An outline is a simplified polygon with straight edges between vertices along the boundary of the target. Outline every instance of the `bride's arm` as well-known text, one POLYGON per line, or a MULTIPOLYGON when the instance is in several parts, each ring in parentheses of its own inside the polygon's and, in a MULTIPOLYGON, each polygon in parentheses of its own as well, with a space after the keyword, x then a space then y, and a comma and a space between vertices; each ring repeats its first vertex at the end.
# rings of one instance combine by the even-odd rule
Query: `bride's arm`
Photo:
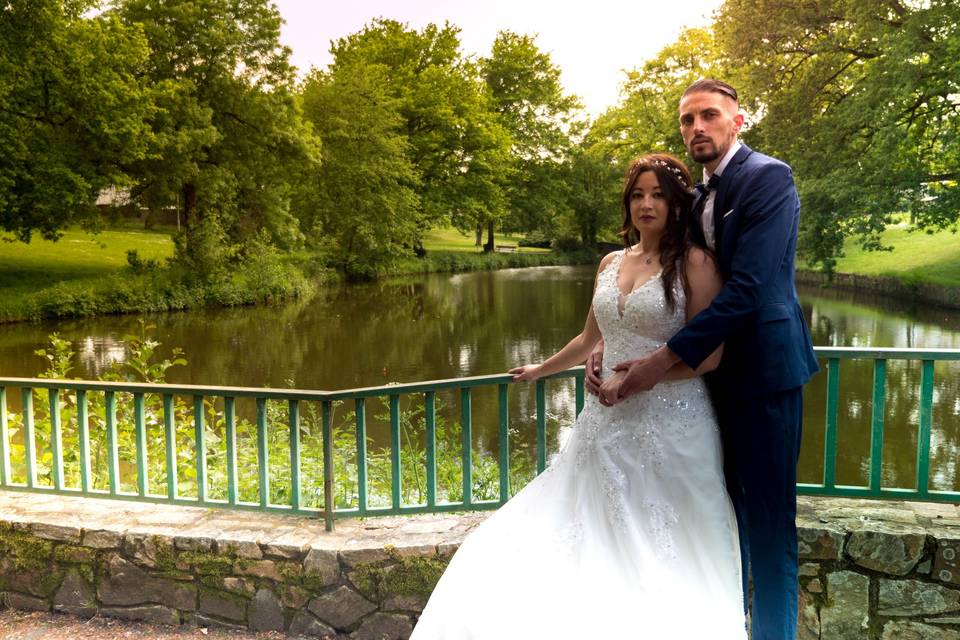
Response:
MULTIPOLYGON (((514 381, 530 381, 562 371, 584 362, 601 337, 600 331, 591 304, 587 316, 583 331, 571 340, 560 350, 541 364, 530 364, 510 369, 509 373, 514 374, 514 381)), ((598 268, 598 277, 615 254, 611 253, 604 257, 598 268)))
MULTIPOLYGON (((706 308, 722 288, 723 284, 713 258, 706 252, 698 248, 692 248, 688 253, 685 264, 687 287, 686 317, 688 321, 706 308)), ((712 370, 718 366, 722 355, 723 345, 721 344, 710 356, 706 358, 695 371, 681 361, 668 370, 664 379, 673 380, 696 377, 712 370)))

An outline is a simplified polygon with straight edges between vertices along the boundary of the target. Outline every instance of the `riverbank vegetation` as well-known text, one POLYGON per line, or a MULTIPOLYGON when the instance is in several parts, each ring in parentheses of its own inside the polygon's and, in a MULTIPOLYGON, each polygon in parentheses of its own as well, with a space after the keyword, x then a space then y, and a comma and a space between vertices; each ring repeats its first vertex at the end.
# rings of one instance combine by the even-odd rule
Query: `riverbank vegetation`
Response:
MULTIPOLYGON (((168 261, 139 249, 115 277, 84 265, 35 306, 30 315, 67 315, 258 302, 302 295, 324 278, 370 279, 390 273, 522 265, 580 259, 618 226, 618 189, 629 159, 654 149, 685 155, 676 125, 676 105, 685 86, 703 76, 722 77, 739 87, 748 120, 744 141, 792 164, 803 204, 799 253, 811 267, 831 273, 858 253, 892 247, 899 227, 887 232, 897 212, 909 211, 911 229, 955 229, 960 215, 960 102, 960 4, 947 0, 919 3, 842 1, 784 6, 772 0, 725 0, 708 27, 686 30, 656 56, 627 73, 619 102, 592 121, 560 83, 560 70, 530 35, 501 31, 488 52, 475 57, 464 52, 456 25, 412 27, 380 18, 331 44, 331 65, 299 75, 280 41, 281 14, 267 0, 113 0, 43 1, 11 4, 0 18, 0 227, 22 243, 38 237, 70 241, 69 229, 107 229, 109 219, 178 222, 168 261), (468 235, 484 256, 445 253, 428 247, 434 229, 455 229, 468 235), (573 255, 548 257, 531 252, 497 253, 497 233, 517 233, 573 255)), ((14 272, 6 279, 22 292, 33 290, 43 277, 14 272)), ((950 278, 951 267, 914 270, 910 277, 950 278)))
MULTIPOLYGON (((228 268, 200 277, 175 261, 175 246, 170 229, 145 230, 126 224, 92 235, 78 228, 64 230, 58 242, 35 238, 28 247, 16 242, 0 242, 0 322, 51 318, 84 317, 114 313, 138 313, 192 309, 210 306, 231 306, 275 302, 309 295, 318 287, 336 283, 343 277, 307 251, 279 253, 266 246, 249 245, 245 257, 228 268)), ((399 258, 381 267, 384 276, 582 263, 593 259, 592 252, 555 252, 541 248, 521 246, 526 239, 522 236, 495 234, 495 240, 500 251, 487 253, 475 248, 473 239, 453 229, 435 229, 424 235, 425 255, 399 258)))

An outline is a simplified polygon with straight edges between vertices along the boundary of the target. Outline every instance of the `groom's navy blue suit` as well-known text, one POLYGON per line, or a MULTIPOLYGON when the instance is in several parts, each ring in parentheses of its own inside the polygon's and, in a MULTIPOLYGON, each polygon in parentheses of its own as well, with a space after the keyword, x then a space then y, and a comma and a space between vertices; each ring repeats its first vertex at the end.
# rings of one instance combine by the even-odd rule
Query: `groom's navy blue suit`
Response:
MULTIPOLYGON (((742 145, 721 174, 714 202, 715 255, 725 285, 709 307, 696 316, 668 342, 668 348, 694 369, 723 342, 724 348, 721 364, 708 378, 717 409, 723 440, 728 489, 736 511, 740 530, 745 589, 748 576, 752 575, 754 588, 752 610, 753 640, 795 638, 797 611, 797 561, 795 469, 800 445, 802 410, 801 386, 819 369, 795 288, 794 262, 800 206, 790 166, 742 145)), ((693 233, 702 235, 699 220, 692 220, 693 233)), ((696 200, 693 211, 703 209, 696 200)))

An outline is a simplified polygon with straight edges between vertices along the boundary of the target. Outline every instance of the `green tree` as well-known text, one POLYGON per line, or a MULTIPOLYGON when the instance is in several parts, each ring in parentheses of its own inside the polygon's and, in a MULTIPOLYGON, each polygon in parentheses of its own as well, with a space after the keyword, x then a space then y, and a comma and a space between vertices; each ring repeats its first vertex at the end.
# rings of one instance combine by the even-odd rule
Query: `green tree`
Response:
POLYGON ((416 170, 419 181, 420 209, 416 227, 422 231, 432 226, 452 222, 462 227, 481 221, 500 219, 507 207, 503 190, 503 172, 509 169, 509 138, 492 109, 476 64, 464 58, 461 51, 457 28, 448 24, 442 27, 431 24, 419 32, 397 22, 379 18, 359 32, 338 40, 331 47, 334 60, 328 71, 336 77, 342 67, 381 66, 390 97, 396 100, 403 123, 402 130, 409 145, 408 156, 416 170))
POLYGON ((624 166, 634 157, 651 152, 668 152, 690 161, 679 133, 678 106, 684 90, 693 82, 701 78, 711 76, 724 77, 724 65, 709 29, 688 29, 683 31, 675 42, 663 48, 654 59, 644 63, 642 67, 627 72, 619 104, 605 112, 593 123, 590 134, 599 152, 613 156, 624 166))
POLYGON ((289 63, 289 50, 279 44, 281 17, 274 5, 258 0, 116 0, 115 11, 125 23, 142 28, 151 49, 147 77, 165 92, 157 102, 161 109, 151 123, 158 141, 150 157, 130 167, 138 182, 133 194, 153 207, 179 206, 186 228, 177 245, 180 259, 200 272, 209 272, 241 252, 244 244, 252 238, 266 237, 276 245, 286 249, 300 244, 299 226, 290 211, 292 184, 299 172, 318 162, 318 143, 303 120, 296 101, 294 68, 289 63))
POLYGON ((142 74, 148 53, 147 44, 138 28, 125 26, 112 16, 83 17, 94 2, 39 0, 28 2, 0 2, 0 206, 0 225, 27 243, 35 230, 51 240, 67 225, 77 223, 95 225, 98 219, 95 203, 98 193, 108 186, 125 186, 130 180, 123 166, 145 157, 155 139, 147 121, 155 114, 153 90, 142 74))
POLYGON ((867 248, 880 248, 879 236, 893 212, 910 211, 918 227, 936 228, 954 225, 960 215, 960 128, 958 122, 960 87, 960 6, 952 0, 906 1, 810 0, 726 0, 719 14, 715 30, 748 106, 763 116, 747 136, 760 148, 789 162, 794 168, 803 205, 800 249, 811 259, 831 271, 846 235, 857 234, 867 248))
MULTIPOLYGON (((572 144, 569 134, 572 119, 580 106, 576 98, 565 94, 560 79, 560 69, 553 64, 549 55, 538 50, 533 37, 505 31, 498 34, 489 57, 481 61, 481 69, 488 89, 493 98, 493 107, 511 138, 512 171, 504 175, 509 214, 504 223, 513 229, 527 231, 546 230, 553 226, 557 213, 565 208, 569 193, 562 166, 568 155, 572 144)), ((488 220, 486 250, 493 250, 493 220, 488 220)))
POLYGON ((417 193, 418 173, 408 154, 410 150, 404 131, 405 122, 399 110, 399 100, 391 96, 386 78, 387 70, 382 64, 341 64, 332 72, 313 71, 302 86, 304 113, 324 142, 321 167, 311 175, 305 177, 297 207, 309 241, 315 248, 328 255, 331 262, 350 276, 370 277, 399 254, 410 250, 418 238, 417 224, 420 201, 417 193))
POLYGON ((602 144, 595 143, 588 137, 571 155, 567 168, 566 177, 571 187, 570 191, 569 210, 566 217, 566 235, 577 234, 583 247, 596 248, 599 237, 609 240, 612 233, 620 227, 620 195, 623 173, 621 165, 602 144))

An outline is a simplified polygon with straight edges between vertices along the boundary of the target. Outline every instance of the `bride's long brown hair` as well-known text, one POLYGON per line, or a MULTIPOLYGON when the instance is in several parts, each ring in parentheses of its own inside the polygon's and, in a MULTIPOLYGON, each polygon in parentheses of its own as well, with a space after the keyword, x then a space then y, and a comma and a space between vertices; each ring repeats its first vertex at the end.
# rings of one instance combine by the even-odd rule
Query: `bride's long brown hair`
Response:
POLYGON ((662 266, 661 278, 667 305, 672 312, 675 306, 675 299, 673 287, 678 275, 685 290, 687 286, 684 268, 686 253, 692 245, 688 231, 690 209, 693 198, 692 191, 693 181, 686 165, 671 155, 663 153, 654 153, 642 156, 632 161, 626 175, 622 195, 623 222, 620 231, 625 247, 629 247, 640 241, 640 234, 633 225, 630 212, 630 195, 640 175, 648 170, 655 173, 660 189, 668 204, 668 214, 665 228, 659 243, 660 262, 662 266))

